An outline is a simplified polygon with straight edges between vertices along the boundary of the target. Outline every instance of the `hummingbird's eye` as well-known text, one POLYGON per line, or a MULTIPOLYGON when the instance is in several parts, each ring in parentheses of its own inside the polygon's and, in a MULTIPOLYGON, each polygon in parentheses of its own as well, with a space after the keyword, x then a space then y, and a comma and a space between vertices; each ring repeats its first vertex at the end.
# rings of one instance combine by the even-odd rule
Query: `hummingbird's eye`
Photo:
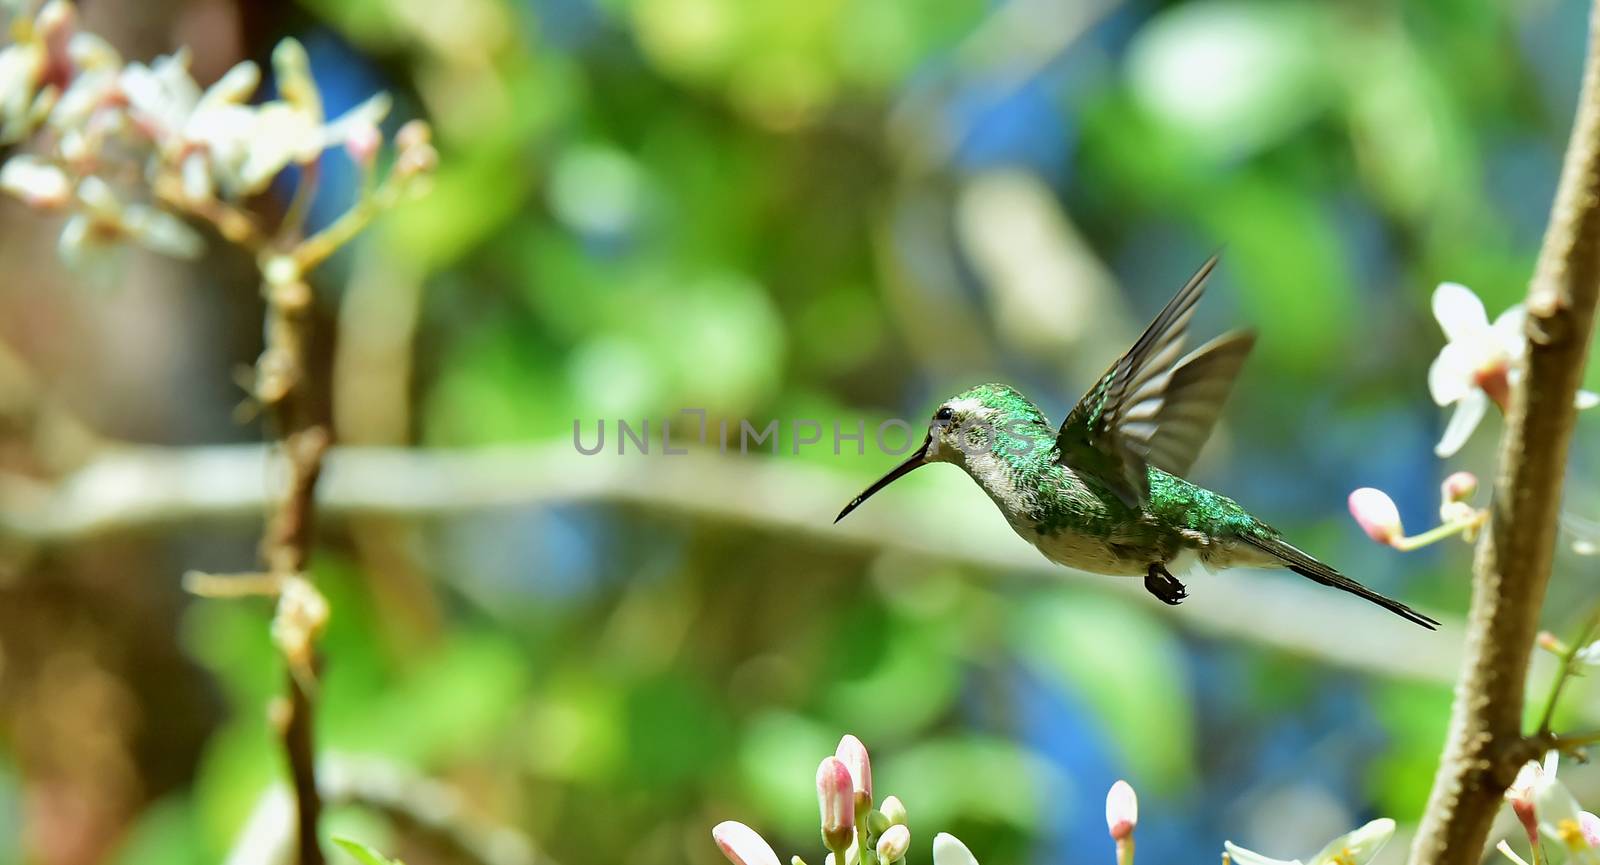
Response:
POLYGON ((947 405, 939 409, 934 416, 935 422, 947 422, 953 419, 953 409, 947 405))

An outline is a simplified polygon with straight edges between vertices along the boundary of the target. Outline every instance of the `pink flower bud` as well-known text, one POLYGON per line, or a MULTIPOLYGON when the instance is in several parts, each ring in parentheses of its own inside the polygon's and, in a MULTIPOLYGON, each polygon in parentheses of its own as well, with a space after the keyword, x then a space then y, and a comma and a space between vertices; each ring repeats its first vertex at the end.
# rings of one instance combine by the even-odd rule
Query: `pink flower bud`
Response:
POLYGON ((870 809, 872 802, 872 780, 870 760, 864 744, 855 736, 847 734, 840 741, 836 749, 836 756, 848 769, 852 779, 855 796, 855 806, 857 810, 870 809))
POLYGON ((849 770, 839 758, 831 756, 824 759, 819 766, 817 777, 817 786, 822 836, 827 847, 836 852, 847 850, 852 841, 855 821, 854 792, 853 784, 849 770))
POLYGON ((1386 493, 1375 488, 1365 487, 1353 491, 1348 498, 1348 504, 1351 514, 1367 535, 1378 543, 1391 546, 1404 535, 1402 525, 1396 505, 1386 493))
POLYGON ((1536 643, 1539 648, 1554 654, 1564 654, 1567 648, 1564 642, 1551 632, 1540 630, 1536 637, 1536 643))
POLYGON ((1110 788, 1106 800, 1106 817, 1110 835, 1114 840, 1121 841, 1130 838, 1137 823, 1137 799, 1134 789, 1124 780, 1119 780, 1110 788))
POLYGON ((1591 812, 1584 811, 1579 814, 1579 824, 1583 837, 1590 848, 1600 848, 1600 818, 1591 812))
POLYGON ((414 119, 405 123, 398 131, 395 139, 397 148, 402 151, 410 150, 431 144, 431 127, 425 120, 414 119))
POLYGON ((1478 480, 1473 473, 1465 471, 1458 471, 1447 477, 1441 485, 1441 497, 1444 502, 1463 502, 1473 497, 1478 487, 1478 480))
POLYGON ((734 865, 780 865, 778 856, 768 843, 756 832, 744 824, 734 821, 725 821, 714 827, 712 831, 713 838, 727 859, 734 865))

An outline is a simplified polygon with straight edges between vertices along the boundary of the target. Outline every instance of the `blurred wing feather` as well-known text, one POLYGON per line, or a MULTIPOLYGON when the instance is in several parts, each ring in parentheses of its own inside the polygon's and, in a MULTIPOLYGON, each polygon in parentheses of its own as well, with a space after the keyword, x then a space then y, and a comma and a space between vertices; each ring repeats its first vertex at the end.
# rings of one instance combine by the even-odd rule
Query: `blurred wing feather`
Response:
POLYGON ((1172 373, 1158 419, 1157 431, 1148 441, 1147 462, 1173 475, 1186 475, 1210 435, 1247 357, 1255 342, 1255 333, 1247 331, 1234 331, 1214 339, 1187 355, 1172 373))
MULTIPOLYGON (((1153 443, 1158 440, 1174 376, 1181 369, 1188 324, 1218 259, 1213 254, 1167 304, 1131 348, 1102 377, 1071 412, 1058 432, 1057 443, 1060 458, 1075 468, 1094 473, 1128 506, 1142 506, 1148 498, 1148 469, 1153 443)), ((1173 448, 1181 454, 1181 445, 1173 448)))

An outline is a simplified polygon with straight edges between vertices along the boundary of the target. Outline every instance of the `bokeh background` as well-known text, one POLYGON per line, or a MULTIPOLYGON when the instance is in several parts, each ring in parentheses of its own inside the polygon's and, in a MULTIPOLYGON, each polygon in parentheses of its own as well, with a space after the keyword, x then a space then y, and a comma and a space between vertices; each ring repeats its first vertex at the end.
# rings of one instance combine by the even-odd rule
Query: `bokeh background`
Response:
MULTIPOLYGON (((86 22, 134 59, 189 46, 202 84, 291 34, 305 42, 332 113, 381 88, 435 127, 442 160, 434 195, 390 216, 319 276, 318 343, 328 414, 347 446, 415 446, 401 460, 492 453, 499 483, 461 482, 444 502, 413 482, 387 508, 329 508, 314 570, 333 607, 318 723, 329 774, 398 797, 452 796, 481 838, 525 837, 552 863, 717 863, 708 828, 731 817, 817 863, 813 772, 842 732, 858 733, 873 751, 878 790, 904 799, 921 861, 935 830, 954 831, 988 864, 1110 861, 1101 797, 1122 776, 1141 793, 1141 861, 1209 861, 1225 838, 1288 859, 1376 815, 1402 821, 1391 863, 1423 805, 1442 740, 1461 630, 1431 633, 1283 574, 1219 575, 1167 610, 1132 583, 1049 568, 954 468, 919 471, 835 528, 836 509, 893 462, 869 436, 884 418, 924 419, 941 398, 984 380, 1017 384, 1057 419, 1209 253, 1225 253, 1194 327, 1206 336, 1249 323, 1262 337, 1195 478, 1236 498, 1345 571, 1457 624, 1466 606, 1469 548, 1454 542, 1406 556, 1369 544, 1344 512, 1348 490, 1370 484, 1390 490, 1414 529, 1431 525, 1440 477, 1458 468, 1492 471, 1496 417, 1448 464, 1431 455, 1445 416, 1428 398, 1424 372, 1443 341, 1427 303, 1441 279, 1473 286, 1495 314, 1520 296, 1536 253, 1576 95, 1586 24, 1585 3, 1020 0, 303 0, 100 0, 84 4, 86 22), (779 454, 615 455, 615 421, 673 418, 684 407, 730 423, 782 421, 779 454), (609 425, 607 453, 577 455, 573 423, 609 425), (832 422, 870 430, 865 454, 832 451, 832 422), (792 419, 824 423, 824 441, 792 453, 792 419)), ((196 600, 180 588, 183 571, 253 568, 259 514, 221 505, 211 515, 84 523, 47 538, 12 529, 0 544, 0 862, 261 862, 246 828, 285 777, 266 708, 282 684, 265 601, 196 600)), ((252 265, 220 245, 199 267, 129 254, 106 283, 66 271, 54 258, 55 223, 0 202, 0 500, 15 518, 100 459, 134 444, 178 449, 260 440, 236 377, 262 349, 252 265)), ((328 823, 418 865, 456 860, 424 830, 346 805, 328 823)), ((1558 629, 1593 591, 1594 560, 1562 552, 1547 620, 1558 629)), ((1567 506, 1577 521, 1597 515, 1592 427, 1580 427, 1567 506)), ((244 497, 264 479, 222 470, 195 478, 194 499, 244 497)), ((315 219, 336 215, 356 181, 334 150, 315 219)), ((1600 778, 1564 768, 1581 800, 1600 778)), ((1570 717, 1594 696, 1580 680, 1570 717)), ((147 494, 136 473, 112 486, 147 494)))

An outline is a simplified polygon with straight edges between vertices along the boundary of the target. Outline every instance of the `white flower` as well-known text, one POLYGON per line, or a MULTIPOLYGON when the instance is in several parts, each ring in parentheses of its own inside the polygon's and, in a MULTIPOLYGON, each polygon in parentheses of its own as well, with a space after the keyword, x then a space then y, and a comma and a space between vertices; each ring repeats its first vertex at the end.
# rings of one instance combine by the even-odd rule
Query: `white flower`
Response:
POLYGON ((780 865, 780 860, 772 848, 757 832, 746 825, 735 821, 725 821, 714 827, 712 831, 713 838, 725 856, 735 865, 780 865))
MULTIPOLYGON (((1519 376, 1526 349, 1524 332, 1525 311, 1520 304, 1512 306, 1490 323, 1481 300, 1469 289, 1459 284, 1446 282, 1439 285, 1432 296, 1432 310, 1448 340, 1430 366, 1427 380, 1432 398, 1440 406, 1455 405, 1455 410, 1435 450, 1438 457, 1455 455, 1480 422, 1491 399, 1505 410, 1511 386, 1519 376)), ((1600 395, 1581 390, 1575 400, 1580 409, 1600 404, 1600 395)))
MULTIPOLYGON (((1392 819, 1382 818, 1370 822, 1359 828, 1330 842, 1310 860, 1309 865, 1364 865, 1372 860, 1393 835, 1396 824, 1392 819)), ((1281 860, 1273 859, 1237 846, 1230 841, 1224 845, 1231 860, 1240 865, 1308 865, 1299 860, 1281 860)))
POLYGON ((322 103, 309 70, 309 62, 303 47, 294 39, 284 39, 273 52, 275 78, 283 98, 260 107, 248 154, 239 170, 245 192, 259 192, 282 170, 291 163, 305 164, 315 160, 326 148, 343 145, 353 129, 380 122, 390 109, 388 94, 376 94, 329 123, 325 123, 322 103))
POLYGON ((1590 850, 1591 843, 1584 828, 1583 813, 1572 795, 1557 778, 1553 766, 1549 770, 1537 772, 1531 786, 1531 795, 1534 811, 1537 815, 1538 827, 1545 835, 1562 843, 1570 854, 1590 850))
POLYGON ((950 834, 941 832, 936 835, 933 844, 933 865, 979 865, 969 849, 959 840, 950 834))

